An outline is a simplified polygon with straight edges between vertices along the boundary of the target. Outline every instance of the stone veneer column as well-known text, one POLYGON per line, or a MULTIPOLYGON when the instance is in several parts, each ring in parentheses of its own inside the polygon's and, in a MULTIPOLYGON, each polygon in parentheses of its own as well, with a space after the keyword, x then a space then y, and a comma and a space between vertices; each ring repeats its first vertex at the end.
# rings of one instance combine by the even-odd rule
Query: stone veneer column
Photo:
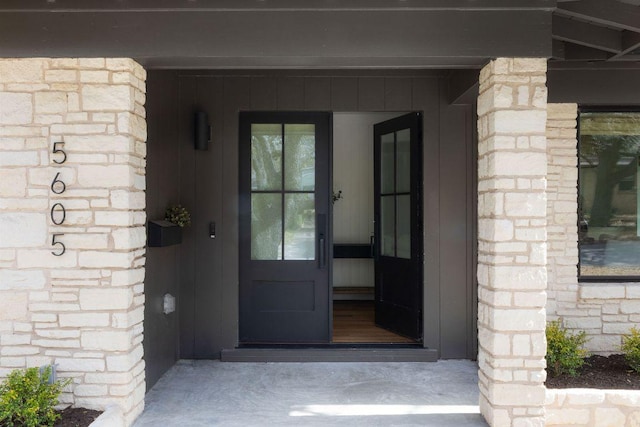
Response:
MULTIPOLYGON (((578 290, 577 274, 578 254, 578 188, 578 162, 576 129, 577 125, 577 104, 548 104, 547 113, 547 156, 548 160, 547 191, 548 273, 548 288, 547 315, 551 320, 567 314, 572 315, 577 314, 578 290)), ((583 317, 589 317, 585 309, 583 317)))
POLYGON ((490 62, 481 72, 478 105, 478 130, 479 134, 478 163, 478 308, 480 409, 483 415, 492 426, 543 426, 544 422, 546 341, 545 337, 546 269, 546 175, 547 167, 545 130, 547 100, 545 59, 514 59, 500 58, 490 62))
MULTIPOLYGON (((101 409, 111 403, 119 404, 130 423, 142 410, 145 388, 142 337, 145 236, 145 182, 146 128, 144 104, 146 72, 131 59, 0 59, 0 377, 14 369, 57 363, 59 377, 73 377, 73 384, 62 399, 77 406, 101 409), (60 226, 54 224, 49 210, 58 202, 66 209, 66 218, 60 226), (55 239, 67 246, 63 256, 53 256, 62 246, 52 244, 53 233, 65 233, 55 239), (62 164, 63 154, 52 152, 56 141, 68 158, 62 164), (52 184, 56 176, 67 188, 60 194, 63 184, 52 184)), ((54 216, 56 223, 61 221, 59 206, 54 216)))

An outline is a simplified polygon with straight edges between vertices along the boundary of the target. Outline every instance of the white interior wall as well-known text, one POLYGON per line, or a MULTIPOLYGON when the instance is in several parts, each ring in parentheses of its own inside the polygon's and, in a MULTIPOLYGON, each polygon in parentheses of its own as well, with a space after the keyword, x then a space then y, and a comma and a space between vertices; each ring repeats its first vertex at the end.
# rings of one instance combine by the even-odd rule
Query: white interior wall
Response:
MULTIPOLYGON (((333 204, 333 231, 334 243, 368 243, 374 231, 373 166, 373 124, 381 122, 402 115, 403 113, 386 113, 335 113, 333 117, 333 192, 342 191, 342 198, 333 204)), ((334 259, 333 268, 333 287, 372 287, 374 283, 374 268, 372 259, 334 259)))

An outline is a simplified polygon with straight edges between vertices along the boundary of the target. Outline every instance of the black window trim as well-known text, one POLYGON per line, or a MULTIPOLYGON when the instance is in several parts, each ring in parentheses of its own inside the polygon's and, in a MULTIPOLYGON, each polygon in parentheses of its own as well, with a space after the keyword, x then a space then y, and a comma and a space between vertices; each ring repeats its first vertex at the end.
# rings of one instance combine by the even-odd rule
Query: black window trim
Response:
MULTIPOLYGON (((576 134, 576 145, 578 160, 577 204, 579 203, 580 191, 580 184, 581 174, 579 161, 580 153, 580 115, 583 113, 605 113, 610 112, 633 113, 635 112, 640 113, 640 105, 629 105, 621 106, 609 105, 605 106, 589 105, 579 105, 578 108, 576 134)), ((577 267, 578 283, 613 283, 640 282, 640 276, 585 276, 581 275, 580 260, 580 244, 578 240, 578 260, 577 267)), ((578 220, 577 227, 580 228, 579 215, 578 220)))

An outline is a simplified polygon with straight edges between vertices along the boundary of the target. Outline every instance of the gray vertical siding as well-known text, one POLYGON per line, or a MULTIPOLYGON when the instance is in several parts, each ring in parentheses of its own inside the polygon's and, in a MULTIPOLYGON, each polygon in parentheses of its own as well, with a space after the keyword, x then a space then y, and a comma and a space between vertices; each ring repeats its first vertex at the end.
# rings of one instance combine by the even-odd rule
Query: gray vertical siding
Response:
MULTIPOLYGON (((178 76, 176 72, 157 72, 149 75, 147 83, 147 117, 148 121, 147 180, 146 202, 148 219, 163 219, 166 207, 171 203, 177 203, 180 199, 180 172, 177 117, 177 90, 178 76)), ((151 388, 164 372, 175 363, 179 356, 179 327, 178 312, 166 315, 162 311, 162 299, 166 292, 178 297, 181 293, 180 280, 180 245, 158 248, 147 248, 145 287, 144 338, 143 342, 146 365, 147 388, 151 388)))
MULTIPOLYGON (((306 110, 348 112, 385 111, 424 111, 424 216, 425 242, 424 343, 426 347, 439 349, 441 358, 475 357, 475 320, 474 301, 475 267, 473 256, 475 233, 473 206, 475 163, 471 128, 475 126, 470 106, 449 107, 442 96, 447 80, 442 72, 227 72, 198 73, 184 71, 173 81, 151 86, 149 91, 173 92, 176 99, 178 123, 175 131, 150 134, 149 150, 154 150, 154 144, 179 145, 179 153, 172 151, 149 155, 149 174, 164 174, 160 157, 171 156, 180 170, 178 181, 180 201, 193 211, 193 222, 178 250, 180 301, 180 356, 184 358, 216 358, 223 348, 233 348, 237 345, 238 309, 238 112, 245 110, 306 110), (192 120, 196 108, 208 111, 214 138, 208 151, 194 151, 192 141, 192 120), (214 242, 208 236, 208 223, 216 220, 218 235, 214 242)), ((172 97, 155 98, 150 94, 148 102, 168 102, 172 97)), ((162 188, 150 188, 149 194, 163 192, 162 188)), ((149 265, 156 265, 152 259, 155 255, 152 248, 149 265)), ((156 71, 150 71, 150 80, 155 78, 156 71)), ((158 185, 150 180, 149 187, 158 185)), ((171 280, 161 275, 160 280, 171 280)))

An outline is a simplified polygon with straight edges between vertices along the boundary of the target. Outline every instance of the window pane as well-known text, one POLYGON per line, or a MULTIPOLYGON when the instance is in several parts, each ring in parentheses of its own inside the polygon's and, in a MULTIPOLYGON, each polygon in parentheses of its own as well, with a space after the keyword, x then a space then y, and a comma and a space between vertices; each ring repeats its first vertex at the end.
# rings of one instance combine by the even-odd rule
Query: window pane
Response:
POLYGON ((394 204, 395 200, 395 196, 381 196, 381 255, 386 256, 395 256, 395 208, 394 204))
POLYGON ((315 237, 316 233, 315 218, 315 205, 314 194, 285 194, 285 244, 284 251, 286 260, 311 260, 315 259, 315 237))
POLYGON ((638 173, 640 146, 640 113, 583 113, 580 117, 580 174, 579 217, 580 270, 581 276, 619 276, 640 275, 640 234, 638 218, 638 173))
POLYGON ((397 217, 396 221, 397 239, 397 257, 409 259, 411 258, 411 229, 410 206, 410 196, 408 195, 397 196, 397 217))
POLYGON ((386 194, 394 192, 394 133, 381 135, 381 193, 386 194))
POLYGON ((255 193, 251 195, 251 256, 252 260, 278 260, 282 259, 282 203, 281 194, 271 194, 255 193))
POLYGON ((251 124, 251 190, 280 190, 282 187, 282 126, 279 124, 251 124))
POLYGON ((397 140, 396 145, 396 193, 410 192, 410 174, 411 170, 410 157, 410 129, 405 129, 396 133, 397 140))
POLYGON ((285 129, 285 189, 291 191, 313 191, 315 188, 315 125, 311 124, 286 124, 285 129))

